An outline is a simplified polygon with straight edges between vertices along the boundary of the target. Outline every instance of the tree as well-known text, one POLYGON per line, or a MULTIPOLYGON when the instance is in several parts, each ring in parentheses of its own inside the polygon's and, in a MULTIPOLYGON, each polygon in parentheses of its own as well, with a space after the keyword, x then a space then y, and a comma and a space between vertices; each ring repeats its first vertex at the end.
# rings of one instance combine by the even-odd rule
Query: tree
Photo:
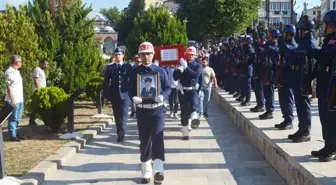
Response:
POLYGON ((133 21, 137 14, 143 11, 144 11, 145 5, 145 4, 144 0, 133 0, 131 1, 130 2, 128 8, 124 10, 121 17, 121 21, 119 25, 117 26, 118 28, 118 40, 121 41, 125 41, 128 36, 128 34, 132 31, 133 27, 133 21))
POLYGON ((4 14, 0 14, 0 70, 2 71, 6 69, 10 64, 9 59, 11 55, 16 54, 21 56, 23 62, 21 70, 20 70, 23 78, 24 92, 25 99, 29 98, 32 92, 32 74, 33 68, 38 65, 38 58, 43 54, 38 46, 38 36, 35 31, 34 25, 30 22, 28 17, 24 8, 20 8, 16 13, 13 8, 8 5, 4 14))
POLYGON ((170 15, 170 11, 162 6, 155 8, 151 6, 149 9, 137 15, 134 20, 134 24, 133 29, 130 33, 127 39, 127 47, 131 54, 135 54, 136 53, 141 42, 148 41, 155 45, 182 44, 187 45, 188 39, 186 33, 186 29, 184 24, 175 17, 170 15))
POLYGON ((110 8, 106 9, 104 8, 100 10, 100 13, 104 14, 111 22, 111 23, 115 24, 119 24, 121 20, 121 12, 119 11, 117 7, 112 7, 114 8, 110 8))
POLYGON ((72 2, 65 5, 61 5, 57 11, 55 16, 56 28, 58 31, 61 38, 60 49, 56 52, 56 56, 55 60, 64 73, 64 77, 61 82, 61 87, 63 87, 66 92, 74 92, 77 88, 82 87, 92 78, 97 76, 101 70, 100 70, 103 66, 104 61, 100 56, 100 52, 98 48, 95 44, 94 20, 89 20, 85 17, 92 11, 91 7, 86 8, 86 7, 82 5, 82 0, 73 0, 72 2))
POLYGON ((247 27, 251 25, 252 21, 256 19, 258 15, 258 9, 261 4, 261 0, 217 0, 209 0, 205 1, 201 0, 172 0, 176 3, 179 4, 179 8, 177 12, 177 15, 181 20, 186 19, 188 20, 187 28, 189 39, 196 40, 200 40, 204 36, 208 35, 210 36, 214 35, 231 36, 235 33, 242 33, 247 27))

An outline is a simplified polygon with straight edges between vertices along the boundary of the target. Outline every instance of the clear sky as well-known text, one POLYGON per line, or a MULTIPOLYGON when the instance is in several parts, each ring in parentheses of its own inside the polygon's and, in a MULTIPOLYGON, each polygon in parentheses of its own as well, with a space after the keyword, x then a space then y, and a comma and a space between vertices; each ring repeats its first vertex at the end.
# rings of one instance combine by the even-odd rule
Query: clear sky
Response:
MULTIPOLYGON (((102 8, 107 8, 116 6, 119 10, 121 10, 128 6, 130 0, 83 0, 83 2, 88 4, 90 5, 91 3, 94 11, 98 11, 102 8)), ((23 4, 28 2, 28 0, 0 0, 0 9, 3 9, 4 5, 4 4, 8 3, 12 5, 18 6, 19 4, 23 4)))
MULTIPOLYGON (((121 10, 128 6, 130 0, 84 0, 82 1, 88 4, 92 4, 93 9, 94 11, 98 11, 102 8, 114 7, 115 6, 119 9, 121 10)), ((303 9, 303 3, 306 2, 308 3, 307 9, 317 5, 320 5, 321 1, 319 0, 296 0, 295 12, 296 11, 300 16, 303 9)), ((4 9, 3 8, 4 1, 6 3, 9 3, 16 6, 20 4, 28 2, 28 0, 0 0, 0 9, 4 9)))

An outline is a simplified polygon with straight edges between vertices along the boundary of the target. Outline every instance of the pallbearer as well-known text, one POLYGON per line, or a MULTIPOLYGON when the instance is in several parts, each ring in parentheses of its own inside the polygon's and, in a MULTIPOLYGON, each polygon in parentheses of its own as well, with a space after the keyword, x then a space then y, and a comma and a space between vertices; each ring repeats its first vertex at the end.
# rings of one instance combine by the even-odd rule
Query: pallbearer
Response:
POLYGON ((254 88, 256 99, 257 104, 254 108, 250 108, 251 112, 263 112, 264 110, 264 101, 265 103, 264 97, 264 93, 263 86, 265 74, 265 68, 264 64, 266 63, 266 33, 262 32, 259 35, 258 44, 256 48, 256 61, 253 69, 257 71, 256 72, 254 77, 254 81, 255 85, 254 88))
POLYGON ((181 109, 182 136, 184 140, 189 140, 189 128, 188 130, 189 119, 191 119, 191 125, 195 128, 200 124, 199 117, 197 113, 199 110, 199 90, 200 86, 199 84, 199 80, 202 74, 202 68, 201 64, 200 64, 195 61, 196 53, 196 47, 189 47, 186 52, 187 56, 187 60, 181 59, 180 62, 181 66, 178 67, 176 71, 174 71, 174 81, 180 81, 184 94, 179 91, 179 97, 181 109))
POLYGON ((330 88, 330 80, 335 70, 336 48, 336 10, 330 10, 324 15, 323 19, 324 25, 323 25, 325 37, 321 50, 314 52, 317 62, 319 66, 317 74, 317 89, 318 105, 319 115, 322 126, 322 135, 325 142, 325 146, 321 150, 317 151, 312 151, 311 153, 314 157, 318 157, 320 161, 326 162, 331 161, 336 159, 336 126, 335 122, 336 118, 336 112, 327 110, 328 106, 328 103, 332 103, 327 95, 332 95, 327 93, 330 88))
POLYGON ((265 98, 266 112, 258 117, 262 120, 271 119, 273 118, 274 104, 274 86, 276 74, 276 66, 278 65, 279 59, 279 54, 278 39, 280 35, 280 31, 277 29, 272 29, 270 33, 270 39, 268 43, 267 52, 267 56, 266 65, 267 69, 266 74, 264 81, 264 92, 265 98))
POLYGON ((152 176, 151 158, 154 162, 153 166, 154 172, 154 182, 159 184, 164 180, 163 169, 163 161, 165 160, 164 151, 164 140, 163 135, 165 123, 165 115, 166 109, 163 101, 168 100, 171 90, 168 80, 167 74, 165 70, 157 65, 153 64, 154 49, 152 44, 148 42, 144 42, 139 47, 138 53, 141 59, 142 64, 135 68, 132 77, 131 86, 131 96, 134 102, 137 106, 136 112, 138 131, 139 131, 140 149, 141 154, 140 159, 142 163, 142 183, 149 183, 152 176), (137 97, 137 74, 145 73, 149 73, 152 72, 157 72, 159 75, 159 81, 158 85, 159 91, 159 95, 155 97, 154 103, 146 103, 141 97, 137 97))
POLYGON ((280 55, 284 55, 284 63, 283 70, 277 72, 281 72, 284 79, 282 86, 278 88, 279 103, 280 105, 281 111, 283 115, 284 121, 279 124, 275 124, 275 127, 281 130, 285 130, 293 128, 292 122, 294 118, 294 98, 293 91, 290 85, 292 78, 292 77, 289 72, 290 68, 290 60, 292 59, 289 55, 285 55, 285 51, 287 53, 292 50, 297 49, 298 45, 295 41, 294 37, 296 33, 296 29, 294 25, 290 24, 284 27, 284 33, 279 43, 280 55))

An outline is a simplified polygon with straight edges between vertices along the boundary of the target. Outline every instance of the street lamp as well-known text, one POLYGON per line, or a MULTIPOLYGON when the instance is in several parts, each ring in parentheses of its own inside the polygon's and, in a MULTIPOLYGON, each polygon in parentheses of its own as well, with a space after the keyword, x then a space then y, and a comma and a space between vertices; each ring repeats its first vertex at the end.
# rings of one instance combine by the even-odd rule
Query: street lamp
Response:
POLYGON ((186 17, 183 21, 183 22, 185 25, 188 21, 186 17))

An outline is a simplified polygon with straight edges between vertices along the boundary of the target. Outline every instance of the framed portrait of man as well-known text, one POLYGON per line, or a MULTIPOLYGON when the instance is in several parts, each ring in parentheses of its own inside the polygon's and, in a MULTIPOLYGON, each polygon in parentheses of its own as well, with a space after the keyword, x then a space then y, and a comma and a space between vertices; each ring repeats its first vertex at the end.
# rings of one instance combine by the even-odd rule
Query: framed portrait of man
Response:
POLYGON ((142 98, 144 100, 153 100, 154 102, 155 97, 159 95, 159 88, 158 83, 159 85, 158 73, 156 72, 154 73, 144 73, 138 74, 137 79, 137 96, 142 98))

